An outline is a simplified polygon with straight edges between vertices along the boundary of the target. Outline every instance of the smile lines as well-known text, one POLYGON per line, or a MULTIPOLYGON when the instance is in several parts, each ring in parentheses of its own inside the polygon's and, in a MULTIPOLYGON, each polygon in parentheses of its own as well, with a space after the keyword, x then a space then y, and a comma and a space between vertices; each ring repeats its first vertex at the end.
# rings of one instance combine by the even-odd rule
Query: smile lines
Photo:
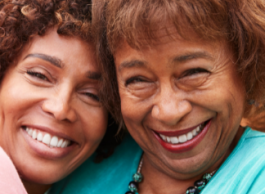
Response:
POLYGON ((201 132, 205 125, 203 124, 200 125, 191 131, 185 134, 184 134, 177 136, 171 137, 173 136, 167 136, 160 134, 158 134, 164 142, 172 144, 184 143, 188 141, 189 140, 193 139, 195 137, 201 132))
POLYGON ((36 140, 45 144, 51 148, 55 147, 60 148, 64 148, 69 146, 71 142, 71 141, 61 138, 59 138, 50 134, 45 132, 45 133, 38 130, 27 127, 23 127, 23 129, 25 129, 28 134, 32 139, 36 140))

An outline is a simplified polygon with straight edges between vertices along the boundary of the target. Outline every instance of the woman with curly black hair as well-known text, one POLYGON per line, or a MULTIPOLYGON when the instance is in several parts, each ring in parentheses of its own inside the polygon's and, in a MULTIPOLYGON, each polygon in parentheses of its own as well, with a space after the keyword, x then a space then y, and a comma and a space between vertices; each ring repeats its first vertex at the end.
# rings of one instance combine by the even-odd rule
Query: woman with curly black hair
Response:
MULTIPOLYGON (((15 167, 28 193, 41 194, 48 192, 51 185, 69 174, 83 162, 96 150, 104 136, 107 126, 108 115, 100 99, 101 93, 100 85, 101 79, 101 72, 97 65, 94 53, 94 45, 91 30, 91 0, 1 0, 0 5, 0 77, 1 81, 0 96, 0 144, 2 148, 1 167, 6 162, 7 172, 13 171, 13 180, 20 182, 18 176, 14 175, 15 167)), ((17 184, 5 185, 5 181, 11 180, 2 174, 0 178, 1 193, 15 192, 17 184)), ((22 184, 18 183, 21 189, 22 184)), ((23 193, 23 189, 18 193, 23 193)))

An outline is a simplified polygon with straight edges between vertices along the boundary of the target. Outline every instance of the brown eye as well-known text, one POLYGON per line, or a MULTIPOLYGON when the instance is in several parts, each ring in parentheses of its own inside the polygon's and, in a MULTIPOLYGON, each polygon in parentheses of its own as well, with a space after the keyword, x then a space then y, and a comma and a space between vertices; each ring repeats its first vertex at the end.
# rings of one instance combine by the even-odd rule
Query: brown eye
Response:
POLYGON ((27 74, 29 75, 37 78, 45 81, 48 81, 48 78, 44 75, 41 73, 33 71, 29 71, 28 69, 27 74))

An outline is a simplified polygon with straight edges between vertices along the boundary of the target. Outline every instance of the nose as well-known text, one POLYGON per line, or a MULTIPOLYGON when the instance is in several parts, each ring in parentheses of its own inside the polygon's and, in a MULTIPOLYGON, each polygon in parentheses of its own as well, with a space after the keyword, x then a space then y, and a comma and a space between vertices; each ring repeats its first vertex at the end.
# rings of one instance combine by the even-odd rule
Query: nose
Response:
POLYGON ((62 89, 59 91, 53 93, 55 94, 50 94, 48 98, 43 102, 42 106, 42 110, 52 116, 57 120, 62 121, 75 122, 77 118, 77 116, 75 110, 72 108, 71 103, 71 91, 68 89, 62 89))
POLYGON ((153 105, 151 113, 152 117, 167 125, 175 125, 186 115, 191 112, 192 108, 192 107, 191 103, 187 100, 186 100, 184 95, 180 92, 172 91, 174 90, 170 89, 166 91, 161 91, 159 95, 156 97, 154 105, 153 105))

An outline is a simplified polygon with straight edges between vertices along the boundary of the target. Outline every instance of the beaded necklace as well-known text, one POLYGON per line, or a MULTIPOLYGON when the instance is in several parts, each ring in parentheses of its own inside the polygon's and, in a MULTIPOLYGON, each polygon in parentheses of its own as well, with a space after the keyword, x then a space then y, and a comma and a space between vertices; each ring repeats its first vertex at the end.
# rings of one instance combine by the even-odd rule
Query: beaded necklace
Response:
MULTIPOLYGON (((214 172, 204 174, 202 178, 194 182, 194 186, 189 187, 186 191, 186 194, 198 194, 203 190, 206 185, 210 180, 212 178, 216 171, 212 171, 214 172)), ((143 175, 141 174, 141 170, 143 162, 143 158, 142 157, 139 163, 137 171, 133 176, 133 181, 130 182, 128 187, 130 191, 128 191, 124 194, 139 194, 138 189, 138 184, 142 182, 143 178, 143 175)))

